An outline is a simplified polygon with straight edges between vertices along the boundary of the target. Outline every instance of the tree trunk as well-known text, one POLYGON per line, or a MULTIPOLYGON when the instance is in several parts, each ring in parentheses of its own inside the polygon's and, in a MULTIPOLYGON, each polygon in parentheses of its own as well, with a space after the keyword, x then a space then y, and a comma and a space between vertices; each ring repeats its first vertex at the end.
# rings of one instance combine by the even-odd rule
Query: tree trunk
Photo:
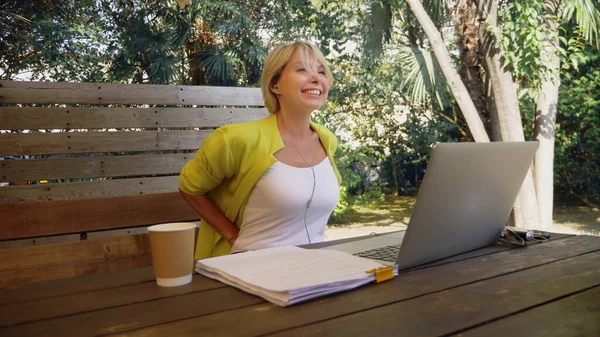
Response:
MULTIPOLYGON (((480 32, 482 50, 484 54, 484 66, 491 89, 491 100, 496 110, 491 113, 496 115, 501 136, 503 141, 525 141, 521 117, 517 89, 511 74, 502 63, 501 58, 503 53, 497 42, 501 33, 497 21, 499 0, 484 1, 480 14, 485 20, 488 29, 482 28, 480 32)), ((540 228, 540 223, 535 186, 532 169, 530 167, 514 206, 514 226, 528 228, 540 228)))
POLYGON ((555 127, 558 98, 558 91, 560 84, 559 76, 560 64, 558 56, 559 39, 558 38, 558 23, 556 18, 558 6, 558 2, 554 0, 546 0, 547 16, 546 22, 550 32, 556 32, 545 42, 543 54, 544 64, 548 65, 548 76, 546 80, 542 85, 542 94, 540 98, 536 103, 536 118, 535 125, 536 139, 540 142, 540 146, 536 154, 534 163, 535 175, 536 193, 538 197, 538 206, 540 213, 540 229, 548 230, 552 230, 553 200, 553 169, 554 149, 555 127))
POLYGON ((480 30, 480 23, 476 6, 476 1, 472 0, 459 0, 455 3, 454 14, 458 38, 458 45, 460 61, 461 66, 459 70, 459 74, 468 91, 471 98, 488 134, 492 140, 500 140, 500 138, 494 138, 492 130, 490 110, 487 106, 486 97, 486 88, 481 64, 480 49, 480 40, 478 31, 480 30))
POLYGON ((445 46, 440 33, 433 23, 424 9, 420 0, 406 0, 412 11, 425 32, 432 46, 434 53, 453 95, 455 98, 465 118, 475 141, 480 142, 489 142, 489 138, 485 130, 484 126, 464 84, 457 72, 450 58, 449 53, 445 46))

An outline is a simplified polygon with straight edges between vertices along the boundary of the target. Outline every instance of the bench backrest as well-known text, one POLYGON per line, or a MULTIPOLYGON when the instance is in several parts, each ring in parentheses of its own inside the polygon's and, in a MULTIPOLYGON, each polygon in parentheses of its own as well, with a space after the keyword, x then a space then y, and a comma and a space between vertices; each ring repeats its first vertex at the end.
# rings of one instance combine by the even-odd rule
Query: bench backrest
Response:
POLYGON ((46 280, 146 266, 152 264, 147 234, 141 234, 149 224, 198 220, 198 216, 178 194, 178 174, 185 163, 194 157, 204 138, 217 127, 227 124, 259 119, 267 115, 259 88, 246 88, 90 83, 67 83, 0 81, 0 142, 0 185, 0 221, 0 288, 46 280))

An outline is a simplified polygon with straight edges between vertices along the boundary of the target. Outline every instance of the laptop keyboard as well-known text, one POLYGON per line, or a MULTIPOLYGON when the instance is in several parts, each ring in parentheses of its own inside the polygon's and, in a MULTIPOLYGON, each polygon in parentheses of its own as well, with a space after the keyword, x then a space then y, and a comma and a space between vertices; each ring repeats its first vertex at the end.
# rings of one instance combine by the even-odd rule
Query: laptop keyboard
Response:
POLYGON ((361 257, 386 261, 391 262, 395 262, 398 256, 401 244, 397 244, 399 245, 394 245, 386 246, 353 254, 353 255, 361 257))

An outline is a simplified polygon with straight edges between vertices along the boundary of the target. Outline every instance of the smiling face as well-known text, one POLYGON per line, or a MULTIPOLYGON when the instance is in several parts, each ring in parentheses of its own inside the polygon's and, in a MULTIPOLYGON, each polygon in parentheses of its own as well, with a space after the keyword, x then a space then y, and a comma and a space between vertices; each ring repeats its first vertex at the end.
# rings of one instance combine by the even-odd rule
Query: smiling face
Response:
POLYGON ((326 75, 325 67, 312 55, 308 53, 300 53, 297 49, 292 55, 288 62, 282 70, 280 75, 275 84, 278 87, 271 90, 278 95, 282 109, 299 112, 305 112, 309 113, 320 108, 326 101, 330 85, 326 75))

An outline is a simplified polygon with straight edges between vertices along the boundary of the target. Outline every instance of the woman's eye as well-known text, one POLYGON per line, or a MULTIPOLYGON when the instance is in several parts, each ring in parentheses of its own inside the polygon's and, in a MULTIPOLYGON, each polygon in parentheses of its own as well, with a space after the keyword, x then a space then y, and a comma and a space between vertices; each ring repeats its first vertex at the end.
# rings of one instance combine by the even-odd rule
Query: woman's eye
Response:
POLYGON ((319 71, 319 74, 325 75, 325 71, 319 71))
POLYGON ((296 70, 299 72, 303 72, 307 70, 304 68, 300 68, 296 70))

